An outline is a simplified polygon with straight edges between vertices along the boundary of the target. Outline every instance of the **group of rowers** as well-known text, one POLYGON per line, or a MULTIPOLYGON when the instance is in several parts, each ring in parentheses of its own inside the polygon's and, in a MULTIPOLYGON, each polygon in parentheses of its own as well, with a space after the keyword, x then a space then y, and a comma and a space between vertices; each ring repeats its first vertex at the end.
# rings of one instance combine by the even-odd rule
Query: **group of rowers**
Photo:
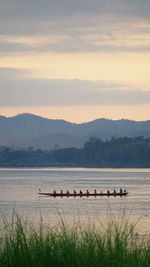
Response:
MULTIPOLYGON (((90 193, 88 189, 87 189, 85 193, 83 193, 81 189, 78 194, 76 191, 77 190, 73 190, 73 193, 74 195, 79 194, 81 195, 84 194, 88 195, 92 194, 96 195, 99 194, 96 189, 95 191, 94 189, 94 193, 90 193)), ((60 193, 56 193, 56 190, 54 190, 53 193, 54 195, 58 194, 65 195, 63 194, 68 195, 73 194, 69 192, 69 190, 67 190, 67 192, 64 193, 63 190, 60 190, 60 193)), ((126 190, 123 190, 121 187, 120 190, 120 194, 125 193, 126 193, 126 190)), ((113 194, 115 195, 117 193, 115 189, 114 188, 113 194)), ((110 193, 110 192, 108 189, 107 192, 108 196, 110 193)), ((100 194, 104 194, 103 193, 103 191, 101 191, 100 194)))

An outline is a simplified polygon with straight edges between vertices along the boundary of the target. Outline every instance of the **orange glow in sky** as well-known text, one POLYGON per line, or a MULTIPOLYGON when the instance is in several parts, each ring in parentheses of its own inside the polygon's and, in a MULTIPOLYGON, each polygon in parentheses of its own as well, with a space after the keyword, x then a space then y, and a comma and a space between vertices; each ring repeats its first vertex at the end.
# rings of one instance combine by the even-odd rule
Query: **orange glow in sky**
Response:
POLYGON ((24 112, 33 113, 50 118, 59 118, 71 121, 78 122, 89 121, 94 119, 103 117, 115 119, 125 118, 136 120, 149 120, 150 107, 150 1, 144 0, 137 4, 135 0, 126 1, 110 0, 106 1, 100 0, 95 0, 91 5, 91 1, 87 0, 85 5, 84 1, 77 1, 75 6, 73 0, 70 1, 62 0, 59 6, 55 1, 36 0, 36 7, 33 1, 26 1, 6 0, 5 3, 0 3, 1 14, 0 19, 0 112, 2 115, 11 116, 24 112))

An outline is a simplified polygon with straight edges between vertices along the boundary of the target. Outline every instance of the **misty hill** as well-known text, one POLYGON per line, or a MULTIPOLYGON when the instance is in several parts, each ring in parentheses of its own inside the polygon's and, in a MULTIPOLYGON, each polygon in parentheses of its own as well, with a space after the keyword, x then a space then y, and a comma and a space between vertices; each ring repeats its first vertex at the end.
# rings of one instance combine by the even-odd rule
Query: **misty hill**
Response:
POLYGON ((40 148, 47 149, 55 147, 55 145, 62 147, 78 147, 82 146, 87 139, 92 136, 95 136, 104 140, 109 139, 112 137, 125 137, 123 136, 131 137, 142 136, 146 138, 150 136, 150 121, 141 121, 141 122, 126 120, 118 120, 98 119, 87 123, 77 124, 61 120, 48 119, 40 117, 35 115, 29 114, 21 114, 16 116, 7 118, 8 117, 0 116, 0 146, 5 146, 20 147, 20 148, 32 146, 36 148, 40 148))

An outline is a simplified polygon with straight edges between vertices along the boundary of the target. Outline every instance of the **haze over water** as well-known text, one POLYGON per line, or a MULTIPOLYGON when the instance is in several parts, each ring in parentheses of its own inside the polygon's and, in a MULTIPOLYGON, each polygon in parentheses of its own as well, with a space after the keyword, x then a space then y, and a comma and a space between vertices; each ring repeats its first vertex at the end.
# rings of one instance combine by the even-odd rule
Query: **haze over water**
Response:
POLYGON ((150 169, 93 169, 65 168, 61 169, 55 168, 33 169, 26 168, 28 169, 0 169, 0 210, 7 218, 11 216, 14 208, 19 214, 19 215, 29 219, 35 223, 40 219, 40 213, 45 221, 51 223, 55 223, 59 220, 61 215, 67 222, 80 219, 86 222, 89 217, 96 222, 104 222, 111 216, 115 216, 116 220, 120 220, 125 210, 126 217, 133 222, 139 221, 137 227, 139 234, 150 233, 150 169), (37 195, 40 187, 43 192, 51 192, 55 189, 58 193, 61 189, 65 192, 66 190, 73 191, 74 189, 77 191, 81 190, 84 192, 87 188, 91 193, 95 189, 99 192, 105 192, 109 189, 112 192, 115 188, 118 192, 121 187, 125 189, 130 193, 127 197, 92 197, 86 198, 72 197, 56 198, 41 196, 37 195))

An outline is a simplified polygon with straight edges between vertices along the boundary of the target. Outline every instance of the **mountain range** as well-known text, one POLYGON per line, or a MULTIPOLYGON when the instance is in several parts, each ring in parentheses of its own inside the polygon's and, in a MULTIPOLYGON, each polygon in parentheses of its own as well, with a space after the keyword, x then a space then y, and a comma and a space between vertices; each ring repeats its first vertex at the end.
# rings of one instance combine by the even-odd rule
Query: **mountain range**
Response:
POLYGON ((89 122, 79 124, 73 123, 63 120, 49 119, 38 116, 31 114, 26 113, 24 114, 20 114, 13 117, 8 117, 0 116, 0 146, 7 146, 17 148, 33 147, 35 148, 50 149, 58 147, 81 147, 90 137, 95 136, 104 140, 109 139, 113 137, 125 137, 123 136, 131 137, 142 136, 146 138, 150 136, 150 120, 146 121, 133 121, 124 119, 118 120, 111 120, 103 118, 94 120, 89 122))

